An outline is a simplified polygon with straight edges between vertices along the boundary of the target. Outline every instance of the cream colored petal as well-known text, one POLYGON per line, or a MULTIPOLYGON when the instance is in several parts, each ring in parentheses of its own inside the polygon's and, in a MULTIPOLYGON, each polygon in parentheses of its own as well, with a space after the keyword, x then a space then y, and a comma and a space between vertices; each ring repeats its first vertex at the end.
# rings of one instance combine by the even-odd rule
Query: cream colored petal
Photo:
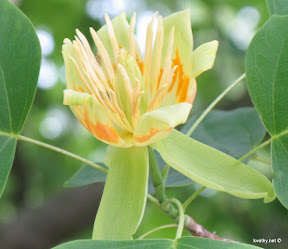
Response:
POLYGON ((186 122, 190 111, 193 105, 186 103, 181 103, 174 105, 163 107, 147 113, 142 116, 139 121, 135 130, 134 135, 135 145, 141 146, 148 145, 157 141, 163 138, 171 132, 175 126, 186 122))
POLYGON ((64 89, 64 95, 63 104, 66 105, 77 105, 82 106, 86 105, 89 100, 91 97, 91 95, 86 93, 81 93, 70 89, 66 89, 65 91, 64 89))
POLYGON ((164 18, 163 20, 164 34, 162 60, 162 67, 164 64, 167 51, 170 31, 175 26, 174 39, 174 47, 173 51, 174 51, 172 58, 176 58, 177 52, 178 50, 179 57, 185 73, 188 74, 189 70, 190 59, 192 54, 193 48, 193 42, 192 31, 191 27, 190 12, 188 8, 187 10, 175 13, 171 15, 164 18))
POLYGON ((213 41, 201 45, 193 52, 191 62, 192 62, 191 67, 192 71, 191 72, 191 77, 195 78, 197 77, 203 72, 212 68, 216 57, 216 53, 218 48, 218 41, 213 41))

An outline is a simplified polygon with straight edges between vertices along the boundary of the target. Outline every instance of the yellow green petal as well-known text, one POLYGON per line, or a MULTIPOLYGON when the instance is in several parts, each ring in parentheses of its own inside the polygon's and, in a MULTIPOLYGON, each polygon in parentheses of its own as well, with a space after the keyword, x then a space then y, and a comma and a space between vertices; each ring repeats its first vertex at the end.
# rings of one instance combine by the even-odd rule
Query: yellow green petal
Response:
POLYGON ((66 89, 65 91, 64 89, 64 95, 63 104, 66 105, 75 105, 84 106, 88 102, 91 97, 92 96, 86 93, 81 93, 70 89, 66 89))
POLYGON ((70 105, 71 110, 84 127, 94 136, 98 139, 104 142, 120 147, 130 147, 133 145, 128 144, 123 141, 114 125, 109 116, 109 111, 101 105, 95 96, 71 90, 64 90, 64 104, 70 105))
POLYGON ((143 146, 153 143, 163 138, 171 132, 175 126, 186 122, 187 118, 192 107, 192 105, 187 103, 180 103, 174 105, 163 107, 147 113, 142 116, 139 121, 135 129, 134 136, 135 144, 143 146))
POLYGON ((176 58, 178 51, 180 61, 183 66, 184 73, 189 74, 189 66, 192 53, 193 49, 193 41, 189 8, 187 10, 175 13, 163 19, 164 34, 163 47, 162 62, 162 66, 164 65, 167 52, 170 30, 175 26, 174 36, 174 40, 172 60, 176 58))
POLYGON ((216 57, 216 53, 218 48, 218 41, 211 41, 200 46, 192 53, 192 57, 191 61, 192 61, 191 68, 192 70, 191 75, 194 79, 195 78, 201 74, 203 72, 212 68, 216 57))

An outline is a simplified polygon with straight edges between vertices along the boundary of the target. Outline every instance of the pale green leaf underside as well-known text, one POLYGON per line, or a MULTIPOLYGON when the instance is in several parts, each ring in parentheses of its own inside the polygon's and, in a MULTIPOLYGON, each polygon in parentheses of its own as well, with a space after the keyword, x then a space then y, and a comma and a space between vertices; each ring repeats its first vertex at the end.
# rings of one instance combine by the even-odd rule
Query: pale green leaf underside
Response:
POLYGON ((146 202, 148 178, 148 154, 147 147, 136 147, 126 148, 108 147, 105 160, 105 164, 109 167, 108 174, 101 202, 97 214, 94 226, 93 239, 102 240, 130 240, 136 231, 143 216, 146 202))
POLYGON ((174 130, 164 139, 152 145, 160 154, 165 161, 172 167, 193 180, 207 187, 220 191, 226 192, 238 197, 252 199, 264 198, 265 203, 273 200, 275 196, 271 182, 264 176, 250 167, 227 155, 215 149, 188 137, 178 131, 174 130))
POLYGON ((155 239, 124 241, 104 241, 82 240, 75 241, 69 242, 55 247, 52 249, 77 249, 81 248, 90 249, 94 249, 98 248, 105 249, 163 249, 252 249, 261 248, 254 246, 240 243, 226 242, 215 240, 196 237, 183 237, 177 240, 163 239, 155 239))
POLYGON ((272 147, 272 166, 274 175, 273 184, 277 196, 283 205, 288 209, 288 201, 287 194, 288 188, 287 179, 288 173, 287 160, 288 140, 287 142, 288 126, 288 110, 287 106, 288 86, 288 72, 287 68, 288 62, 288 16, 278 16, 274 15, 262 26, 253 39, 247 51, 246 62, 247 83, 250 96, 256 108, 259 113, 266 128, 273 138, 272 147))

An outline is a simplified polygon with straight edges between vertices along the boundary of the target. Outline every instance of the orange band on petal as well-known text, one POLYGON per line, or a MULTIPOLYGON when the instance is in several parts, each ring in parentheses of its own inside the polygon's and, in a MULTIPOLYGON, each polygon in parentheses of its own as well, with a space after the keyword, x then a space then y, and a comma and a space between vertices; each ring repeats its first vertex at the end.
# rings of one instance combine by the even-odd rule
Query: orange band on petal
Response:
POLYGON ((188 101, 187 100, 187 96, 190 82, 190 78, 187 74, 186 76, 183 69, 183 65, 180 58, 178 48, 176 51, 176 56, 173 60, 172 67, 176 66, 177 64, 177 67, 174 74, 172 82, 168 90, 168 92, 171 92, 175 85, 176 84, 177 84, 177 88, 176 95, 178 97, 177 102, 179 103, 188 101))
POLYGON ((98 123, 95 126, 93 123, 93 128, 95 133, 96 133, 97 138, 98 138, 101 140, 108 141, 106 142, 113 143, 118 143, 119 141, 119 137, 117 132, 114 128, 104 124, 98 123))
MULTIPOLYGON (((178 87, 179 88, 181 89, 179 94, 178 95, 178 103, 185 102, 186 102, 188 89, 189 87, 190 79, 189 77, 185 75, 183 80, 178 83, 180 83, 178 87)), ((177 91, 178 93, 178 90, 177 91)))
POLYGON ((160 131, 154 128, 150 128, 150 133, 147 135, 146 135, 139 137, 134 137, 135 140, 140 143, 143 143, 151 139, 156 133, 160 132, 160 131))
POLYGON ((147 135, 146 135, 139 137, 135 137, 133 138, 137 141, 135 142, 142 143, 149 141, 155 134, 156 134, 160 132, 165 132, 163 131, 169 132, 173 130, 174 128, 175 127, 171 127, 166 130, 162 131, 161 131, 154 128, 150 128, 150 133, 147 135))
POLYGON ((85 125, 84 126, 96 137, 100 140, 110 143, 118 143, 119 141, 119 136, 115 128, 105 124, 99 123, 94 124, 90 119, 89 116, 87 108, 85 110, 85 117, 84 121, 85 125))

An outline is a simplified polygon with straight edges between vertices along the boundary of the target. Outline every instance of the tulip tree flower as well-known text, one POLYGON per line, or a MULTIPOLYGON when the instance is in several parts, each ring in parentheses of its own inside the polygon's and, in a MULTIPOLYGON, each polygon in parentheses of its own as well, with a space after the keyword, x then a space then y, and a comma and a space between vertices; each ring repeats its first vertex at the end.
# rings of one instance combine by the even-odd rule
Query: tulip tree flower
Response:
MULTIPOLYGON (((134 34, 136 18, 134 14, 129 25, 124 13, 111 20, 108 15, 105 15, 106 23, 97 33, 93 28, 89 29, 94 42, 92 48, 83 34, 78 29, 74 41, 65 38, 62 52, 66 68, 67 88, 64 92, 64 104, 69 106, 76 117, 96 138, 110 145, 107 150, 105 162, 109 169, 104 192, 95 222, 93 234, 93 239, 131 239, 137 228, 142 218, 146 201, 149 163, 147 145, 153 146, 169 164, 180 172, 203 185, 241 197, 250 198, 263 198, 269 199, 266 191, 250 189, 245 179, 238 182, 233 187, 226 183, 226 175, 221 179, 204 172, 205 166, 194 169, 187 168, 188 162, 195 159, 186 158, 190 154, 189 150, 198 148, 200 165, 207 149, 207 154, 220 153, 227 165, 235 164, 236 160, 207 146, 203 149, 205 145, 177 133, 174 129, 177 125, 185 123, 192 107, 197 87, 195 78, 213 66, 218 46, 218 41, 207 42, 193 51, 193 42, 190 19, 190 12, 186 10, 169 16, 163 19, 159 15, 155 40, 153 44, 153 25, 156 20, 157 12, 153 17, 147 28, 145 54, 142 56, 134 34), (236 185, 247 185, 245 191, 237 190, 236 185), (179 153, 187 153, 177 159, 179 153), (179 148, 179 152, 174 149, 173 144, 179 148), (93 53, 94 44, 98 53, 93 53), (190 140, 197 144, 190 145, 190 140), (183 160, 183 165, 176 161, 183 160)), ((271 187, 268 182, 261 178, 265 189, 271 187)), ((253 170, 239 162, 243 169, 249 172, 253 170)))
POLYGON ((134 35, 135 19, 134 15, 129 26, 124 13, 117 17, 111 22, 107 14, 105 17, 107 24, 96 33, 91 27, 90 31, 97 50, 97 57, 95 57, 89 44, 84 35, 78 30, 74 42, 64 39, 63 52, 67 73, 67 88, 64 92, 64 104, 70 105, 71 109, 80 122, 98 139, 113 146, 125 148, 135 146, 145 146, 158 141, 168 135, 177 125, 185 123, 192 107, 196 92, 196 83, 195 78, 203 72, 213 66, 218 45, 216 40, 201 46, 193 52, 193 46, 189 15, 188 11, 165 18, 159 17, 155 41, 153 46, 153 34, 152 29, 156 15, 154 15, 147 29, 145 57, 143 58, 134 35))

